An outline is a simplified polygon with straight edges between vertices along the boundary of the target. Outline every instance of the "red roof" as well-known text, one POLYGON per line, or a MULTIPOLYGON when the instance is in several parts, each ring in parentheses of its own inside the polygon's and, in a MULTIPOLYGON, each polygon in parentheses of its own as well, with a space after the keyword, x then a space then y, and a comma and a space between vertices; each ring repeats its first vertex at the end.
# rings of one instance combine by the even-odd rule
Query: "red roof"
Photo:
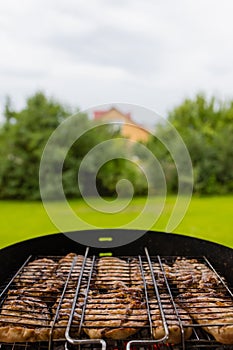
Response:
MULTIPOLYGON (((102 117, 113 109, 114 109, 116 108, 112 108, 108 110, 100 110, 94 111, 94 119, 101 119, 102 117)), ((123 113, 119 111, 119 113, 120 113, 129 120, 131 120, 131 116, 130 112, 126 113, 123 113)))
POLYGON ((98 110, 100 111, 94 111, 94 119, 98 119, 102 117, 107 111, 102 111, 98 110))

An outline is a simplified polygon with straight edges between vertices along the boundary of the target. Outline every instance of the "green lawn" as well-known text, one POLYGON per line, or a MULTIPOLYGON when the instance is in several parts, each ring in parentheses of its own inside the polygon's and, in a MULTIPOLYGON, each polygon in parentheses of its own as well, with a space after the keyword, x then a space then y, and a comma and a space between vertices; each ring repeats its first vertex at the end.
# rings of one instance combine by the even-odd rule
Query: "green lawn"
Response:
MULTIPOLYGON (((203 198, 193 197, 188 210, 186 214, 181 222, 174 232, 205 239, 217 242, 233 248, 233 239, 232 235, 233 219, 233 196, 226 196, 224 197, 217 197, 203 198)), ((0 248, 26 239, 51 233, 60 232, 50 220, 42 204, 37 202, 0 201, 1 236, 0 241, 0 248)), ((136 219, 146 203, 144 198, 136 198, 130 203, 126 209, 117 214, 108 214, 100 213, 92 209, 85 203, 81 200, 70 201, 70 204, 73 209, 83 221, 98 227, 115 228, 136 219)), ((171 196, 167 199, 161 215, 152 228, 154 230, 166 231, 166 225, 174 207, 176 198, 171 196)), ((139 224, 132 223, 130 227, 135 228, 148 228, 147 223, 155 213, 159 214, 161 201, 158 197, 149 207, 143 215, 142 219, 139 224)), ((52 203, 53 209, 57 214, 63 225, 67 231, 74 229, 74 228, 60 203, 52 203)), ((81 222, 74 227, 78 230, 87 228, 85 224, 81 222)), ((123 200, 121 204, 125 204, 123 200)))

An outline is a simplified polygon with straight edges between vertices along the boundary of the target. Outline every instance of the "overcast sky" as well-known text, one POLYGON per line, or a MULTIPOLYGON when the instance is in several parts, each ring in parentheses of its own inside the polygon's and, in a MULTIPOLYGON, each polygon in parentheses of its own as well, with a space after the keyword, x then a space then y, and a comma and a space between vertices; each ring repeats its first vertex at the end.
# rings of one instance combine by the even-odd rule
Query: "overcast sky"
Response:
MULTIPOLYGON (((26 98, 39 89, 67 104, 84 109, 106 103, 122 102, 140 105, 156 111, 163 116, 186 97, 193 97, 199 90, 209 95, 214 94, 223 99, 233 98, 233 0, 227 0, 116 0, 100 0, 96 1, 78 0, 2 0, 0 4, 0 102, 2 106, 6 95, 11 95, 15 108, 21 108, 26 98)), ((142 122, 154 122, 147 116, 134 116, 142 122)))

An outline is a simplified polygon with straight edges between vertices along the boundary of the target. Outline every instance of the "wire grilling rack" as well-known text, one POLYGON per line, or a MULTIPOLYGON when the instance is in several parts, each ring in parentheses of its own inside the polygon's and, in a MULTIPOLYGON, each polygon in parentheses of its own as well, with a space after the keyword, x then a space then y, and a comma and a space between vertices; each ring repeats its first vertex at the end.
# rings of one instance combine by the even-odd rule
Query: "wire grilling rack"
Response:
POLYGON ((205 306, 202 301, 191 309, 192 324, 188 323, 189 318, 186 311, 182 309, 177 301, 186 284, 189 292, 197 293, 197 277, 187 261, 191 261, 196 270, 205 268, 211 272, 210 276, 206 275, 206 283, 198 293, 205 296, 210 283, 214 283, 215 293, 226 301, 228 309, 232 307, 232 291, 226 282, 208 260, 204 257, 180 259, 182 282, 176 283, 172 280, 174 272, 170 269, 177 261, 177 257, 151 256, 145 247, 145 256, 124 256, 112 258, 101 258, 97 256, 90 256, 88 247, 84 256, 71 254, 67 257, 51 256, 29 257, 11 279, 2 285, 0 297, 1 312, 0 317, 0 335, 2 327, 9 327, 14 333, 14 326, 35 331, 32 339, 20 341, 3 341, 1 345, 2 350, 13 349, 18 350, 22 349, 35 350, 53 349, 58 350, 75 346, 81 349, 108 349, 112 350, 121 349, 133 350, 158 349, 233 349, 233 345, 228 344, 224 345, 216 341, 211 333, 205 328, 228 326, 232 326, 233 319, 222 322, 221 310, 216 312, 221 317, 215 317, 214 324, 210 313, 214 313, 214 305, 209 314, 202 317, 201 322, 196 319, 195 314, 204 314, 205 306), (180 338, 177 344, 170 342, 170 337, 174 323, 180 338), (98 339, 90 339, 89 334, 93 336, 93 332, 98 334, 98 339), (119 334, 127 339, 111 339, 111 335, 119 338, 119 334), (20 305, 11 311, 11 304, 20 305), (156 333, 159 327, 160 333, 156 333), (191 276, 191 281, 187 280, 191 276))

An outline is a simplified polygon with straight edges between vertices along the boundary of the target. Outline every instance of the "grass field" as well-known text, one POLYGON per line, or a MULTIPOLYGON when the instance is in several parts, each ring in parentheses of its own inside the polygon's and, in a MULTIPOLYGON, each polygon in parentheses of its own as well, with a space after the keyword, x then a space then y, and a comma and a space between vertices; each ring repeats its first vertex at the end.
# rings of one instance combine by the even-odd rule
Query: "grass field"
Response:
MULTIPOLYGON (((204 239, 220 243, 233 248, 233 238, 232 234, 233 220, 233 196, 226 196, 224 197, 217 197, 203 198, 193 197, 189 207, 183 219, 174 231, 174 232, 204 239)), ((59 230, 50 220, 41 202, 37 202, 0 201, 0 226, 1 230, 0 243, 0 248, 30 238, 45 235, 51 233, 59 232, 59 230)), ((82 200, 71 201, 70 205, 75 213, 81 218, 80 223, 74 227, 71 223, 63 207, 60 203, 52 203, 53 210, 57 215, 65 230, 68 231, 75 229, 79 230, 87 228, 85 221, 100 228, 116 228, 130 222, 129 228, 148 229, 148 223, 153 215, 159 215, 161 200, 158 198, 150 205, 142 216, 140 223, 132 223, 143 209, 145 202, 145 198, 136 198, 129 204, 125 210, 121 210, 119 214, 108 214, 100 213, 90 207, 82 200)), ((176 198, 171 196, 166 199, 166 202, 161 214, 156 222, 152 225, 152 230, 157 230, 166 231, 167 222, 173 210, 176 198)), ((125 205, 124 200, 120 204, 125 205)), ((92 203, 96 204, 96 200, 92 203)), ((108 207, 108 204, 104 206, 108 207)))

